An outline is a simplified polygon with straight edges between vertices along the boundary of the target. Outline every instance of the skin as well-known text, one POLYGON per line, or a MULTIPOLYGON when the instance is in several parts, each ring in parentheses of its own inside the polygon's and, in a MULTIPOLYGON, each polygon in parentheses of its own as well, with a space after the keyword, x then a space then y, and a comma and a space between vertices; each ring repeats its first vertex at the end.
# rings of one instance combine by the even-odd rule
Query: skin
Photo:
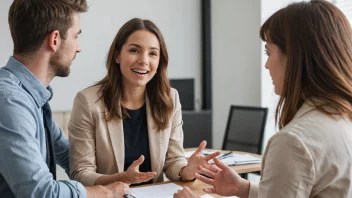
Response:
POLYGON ((266 53, 268 57, 267 61, 264 68, 268 69, 274 85, 275 87, 275 92, 278 96, 282 94, 283 85, 284 83, 285 71, 287 59, 286 55, 283 54, 278 46, 270 42, 266 42, 265 49, 266 47, 266 53))

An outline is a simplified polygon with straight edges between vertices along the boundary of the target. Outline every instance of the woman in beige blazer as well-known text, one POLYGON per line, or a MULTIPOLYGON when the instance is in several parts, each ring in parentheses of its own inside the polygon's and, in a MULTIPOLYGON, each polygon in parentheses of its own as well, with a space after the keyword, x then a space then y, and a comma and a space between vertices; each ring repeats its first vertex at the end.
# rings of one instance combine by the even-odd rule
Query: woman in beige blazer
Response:
POLYGON ((79 92, 75 98, 71 118, 69 124, 70 162, 71 178, 87 185, 105 185, 116 181, 120 181, 131 184, 136 184, 144 182, 163 182, 163 171, 170 180, 176 181, 193 179, 199 165, 207 165, 209 160, 218 155, 218 152, 208 156, 200 155, 201 150, 205 148, 206 142, 201 143, 196 153, 187 161, 184 155, 181 107, 177 91, 171 88, 167 76, 168 55, 163 36, 155 24, 148 20, 143 20, 135 18, 124 24, 117 34, 110 48, 107 61, 107 76, 96 85, 79 92))
MULTIPOLYGON (((342 12, 332 4, 324 0, 313 0, 309 2, 294 3, 278 11, 268 19, 261 28, 260 33, 262 40, 266 42, 266 52, 269 56, 265 66, 269 71, 272 78, 276 94, 281 95, 276 114, 280 131, 269 140, 263 157, 261 181, 258 185, 241 178, 232 169, 215 159, 217 167, 213 168, 200 168, 201 172, 211 177, 210 179, 197 174, 195 177, 213 186, 204 191, 208 193, 216 193, 220 195, 256 198, 352 198, 352 52, 352 30, 349 22, 342 12)), ((188 188, 176 193, 174 197, 190 198, 200 196, 193 194, 188 188)))

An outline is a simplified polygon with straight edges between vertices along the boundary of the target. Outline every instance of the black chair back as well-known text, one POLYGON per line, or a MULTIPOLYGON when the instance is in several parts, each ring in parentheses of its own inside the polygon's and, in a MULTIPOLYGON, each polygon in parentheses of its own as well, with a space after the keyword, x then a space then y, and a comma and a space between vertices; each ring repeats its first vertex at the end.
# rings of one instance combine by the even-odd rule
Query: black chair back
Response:
POLYGON ((265 127, 267 116, 268 108, 255 107, 237 106, 233 105, 230 107, 230 111, 226 129, 223 143, 222 150, 232 150, 248 152, 252 153, 261 154, 265 127))

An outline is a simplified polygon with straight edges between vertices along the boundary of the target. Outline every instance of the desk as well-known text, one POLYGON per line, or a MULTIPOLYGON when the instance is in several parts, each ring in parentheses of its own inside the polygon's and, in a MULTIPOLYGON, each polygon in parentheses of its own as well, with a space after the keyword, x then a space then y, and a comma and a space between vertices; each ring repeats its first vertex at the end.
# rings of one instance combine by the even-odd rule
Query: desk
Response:
MULTIPOLYGON (((151 185, 157 185, 169 183, 174 183, 180 186, 185 186, 189 187, 192 191, 199 195, 203 195, 206 194, 203 190, 204 188, 208 188, 212 186, 207 184, 206 184, 198 180, 193 181, 195 182, 170 182, 170 181, 153 184, 148 184, 151 185)), ((247 173, 261 171, 261 164, 250 164, 248 165, 243 165, 231 166, 238 174, 247 173)), ((256 154, 249 153, 243 152, 233 151, 234 154, 249 154, 255 157, 261 158, 261 156, 256 154)), ((194 151, 198 148, 189 148, 185 149, 186 152, 190 151, 194 151)), ((213 194, 210 195, 217 198, 223 197, 213 194)), ((205 150, 212 151, 219 151, 217 150, 211 149, 207 149, 205 150)), ((221 153, 225 153, 230 151, 220 151, 221 153)), ((149 185, 144 185, 147 186, 149 185)))

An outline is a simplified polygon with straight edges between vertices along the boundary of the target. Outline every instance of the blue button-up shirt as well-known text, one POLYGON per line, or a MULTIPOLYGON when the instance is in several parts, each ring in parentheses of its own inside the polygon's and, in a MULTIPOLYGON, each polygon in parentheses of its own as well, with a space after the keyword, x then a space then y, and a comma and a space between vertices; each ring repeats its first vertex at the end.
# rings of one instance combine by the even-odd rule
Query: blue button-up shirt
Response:
POLYGON ((52 96, 52 91, 50 87, 46 88, 27 68, 13 57, 10 58, 6 66, 0 69, 0 197, 10 197, 42 198, 62 197, 66 198, 75 197, 86 197, 86 190, 80 183, 73 181, 55 181, 48 167, 49 160, 47 150, 44 123, 45 118, 52 137, 54 155, 56 163, 65 169, 67 174, 69 174, 69 146, 68 141, 60 129, 53 120, 50 113, 43 119, 43 106, 49 107, 48 103, 52 96))

